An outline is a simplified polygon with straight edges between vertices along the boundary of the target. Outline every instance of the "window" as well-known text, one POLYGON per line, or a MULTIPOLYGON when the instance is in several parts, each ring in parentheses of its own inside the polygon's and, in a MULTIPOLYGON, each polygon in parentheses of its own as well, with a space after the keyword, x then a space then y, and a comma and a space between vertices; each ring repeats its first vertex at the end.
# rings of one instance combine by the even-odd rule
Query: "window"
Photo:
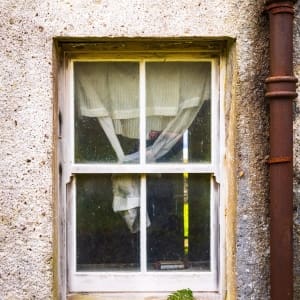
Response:
POLYGON ((63 190, 65 195, 67 223, 68 289, 72 292, 121 291, 136 292, 145 291, 149 292, 172 291, 182 288, 189 288, 195 291, 216 291, 218 287, 218 257, 219 231, 218 224, 219 184, 217 179, 219 172, 219 69, 218 58, 204 57, 196 53, 182 52, 178 53, 157 52, 153 53, 74 55, 68 59, 66 70, 66 95, 63 105, 63 156, 63 190))

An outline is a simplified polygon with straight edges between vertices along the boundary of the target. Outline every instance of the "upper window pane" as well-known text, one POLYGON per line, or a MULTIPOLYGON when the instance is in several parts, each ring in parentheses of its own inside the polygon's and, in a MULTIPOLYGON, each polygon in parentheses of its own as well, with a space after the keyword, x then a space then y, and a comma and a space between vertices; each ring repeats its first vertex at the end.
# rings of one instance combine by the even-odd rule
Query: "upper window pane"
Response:
POLYGON ((146 139, 146 163, 174 162, 178 163, 209 162, 211 158, 211 81, 211 62, 146 62, 145 72, 139 72, 141 62, 74 62, 75 90, 75 162, 132 163, 140 163, 140 138, 146 139), (146 103, 146 132, 140 132, 140 116, 139 103, 146 103), (140 95, 145 95, 146 99, 139 99, 140 95), (138 92, 144 90, 145 94, 138 92))
POLYGON ((75 90, 75 162, 125 162, 124 156, 139 151, 139 64, 134 62, 74 62, 75 90))
POLYGON ((151 163, 156 162, 193 162, 210 161, 211 157, 211 113, 210 89, 211 65, 207 62, 150 62, 146 64, 146 106, 147 120, 146 124, 147 162, 151 163))

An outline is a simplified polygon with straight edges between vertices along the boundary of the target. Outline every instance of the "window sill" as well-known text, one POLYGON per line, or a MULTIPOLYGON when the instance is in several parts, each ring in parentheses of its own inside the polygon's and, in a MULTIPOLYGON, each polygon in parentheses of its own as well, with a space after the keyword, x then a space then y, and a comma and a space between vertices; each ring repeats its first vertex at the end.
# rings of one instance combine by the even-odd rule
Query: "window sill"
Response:
MULTIPOLYGON (((136 300, 166 300, 168 296, 171 293, 161 293, 157 294, 149 293, 101 293, 99 294, 70 294, 67 296, 67 300, 129 300, 127 299, 136 300)), ((221 300, 221 295, 218 293, 194 293, 195 300, 221 300)))

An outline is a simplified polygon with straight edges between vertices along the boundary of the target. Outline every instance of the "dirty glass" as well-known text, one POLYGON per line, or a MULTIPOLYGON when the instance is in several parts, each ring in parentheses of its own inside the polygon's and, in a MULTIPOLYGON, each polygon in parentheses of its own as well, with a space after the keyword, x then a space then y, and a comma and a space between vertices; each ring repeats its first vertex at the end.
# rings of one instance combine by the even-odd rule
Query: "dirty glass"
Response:
POLYGON ((148 269, 156 271, 208 271, 210 268, 210 175, 206 174, 155 174, 147 176, 147 210, 151 223, 147 230, 147 245, 148 269))
POLYGON ((124 156, 139 151, 139 64, 134 62, 74 62, 74 71, 75 125, 75 162, 79 163, 90 162, 106 163, 125 162, 124 156))
POLYGON ((134 271, 139 270, 139 210, 136 206, 139 199, 139 177, 133 175, 129 176, 120 174, 116 177, 110 174, 100 175, 82 175, 76 175, 76 253, 77 271, 134 271))
MULTIPOLYGON (((146 180, 146 195, 144 199, 140 199, 141 176, 134 174, 119 174, 116 168, 116 174, 79 174, 75 176, 76 186, 76 271, 140 271, 140 201, 146 201, 146 257, 147 269, 153 271, 210 271, 210 174, 194 174, 188 173, 143 175, 146 180)), ((104 163, 113 164, 117 167, 117 163, 140 163, 140 134, 139 86, 140 82, 139 63, 133 62, 74 62, 74 100, 75 163, 104 163)), ((146 62, 145 74, 146 78, 146 131, 142 136, 146 138, 146 163, 198 163, 211 161, 211 98, 210 92, 211 64, 207 62, 146 62)))
POLYGON ((153 163, 154 162, 173 162, 178 163, 209 162, 211 159, 211 120, 210 81, 211 67, 210 63, 204 62, 148 62, 146 65, 146 89, 147 117, 146 124, 147 130, 146 134, 147 154, 147 162, 153 163))

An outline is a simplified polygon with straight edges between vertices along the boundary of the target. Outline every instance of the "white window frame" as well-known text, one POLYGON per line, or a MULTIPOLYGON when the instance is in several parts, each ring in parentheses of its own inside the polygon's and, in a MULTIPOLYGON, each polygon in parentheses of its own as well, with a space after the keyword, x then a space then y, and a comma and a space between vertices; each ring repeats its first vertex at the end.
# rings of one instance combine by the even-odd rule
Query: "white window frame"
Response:
POLYGON ((220 250, 221 241, 220 236, 220 194, 220 156, 221 152, 220 135, 220 109, 220 56, 215 57, 204 56, 200 53, 159 53, 158 57, 152 54, 123 54, 121 59, 115 54, 72 55, 65 59, 64 76, 64 94, 61 106, 63 123, 61 132, 62 144, 62 170, 61 199, 65 204, 66 209, 67 245, 67 283, 69 292, 167 292, 185 288, 189 288, 194 291, 204 292, 218 291, 220 287, 220 259, 223 255, 220 250), (141 200, 141 247, 141 270, 137 272, 76 272, 76 224, 75 215, 76 187, 74 174, 89 174, 95 174, 124 173, 141 174, 141 199, 146 199, 146 174, 155 173, 188 173, 211 174, 211 187, 210 224, 211 232, 210 245, 211 271, 205 272, 156 272, 146 271, 146 213, 146 202, 141 200), (141 136, 140 143, 142 160, 140 164, 131 165, 98 164, 79 164, 74 162, 74 93, 73 66, 75 61, 133 61, 140 62, 140 103, 141 115, 140 128, 141 136), (146 142, 145 133, 145 70, 145 64, 149 61, 202 61, 211 63, 211 163, 173 164, 155 164, 146 164, 145 159, 146 142))

